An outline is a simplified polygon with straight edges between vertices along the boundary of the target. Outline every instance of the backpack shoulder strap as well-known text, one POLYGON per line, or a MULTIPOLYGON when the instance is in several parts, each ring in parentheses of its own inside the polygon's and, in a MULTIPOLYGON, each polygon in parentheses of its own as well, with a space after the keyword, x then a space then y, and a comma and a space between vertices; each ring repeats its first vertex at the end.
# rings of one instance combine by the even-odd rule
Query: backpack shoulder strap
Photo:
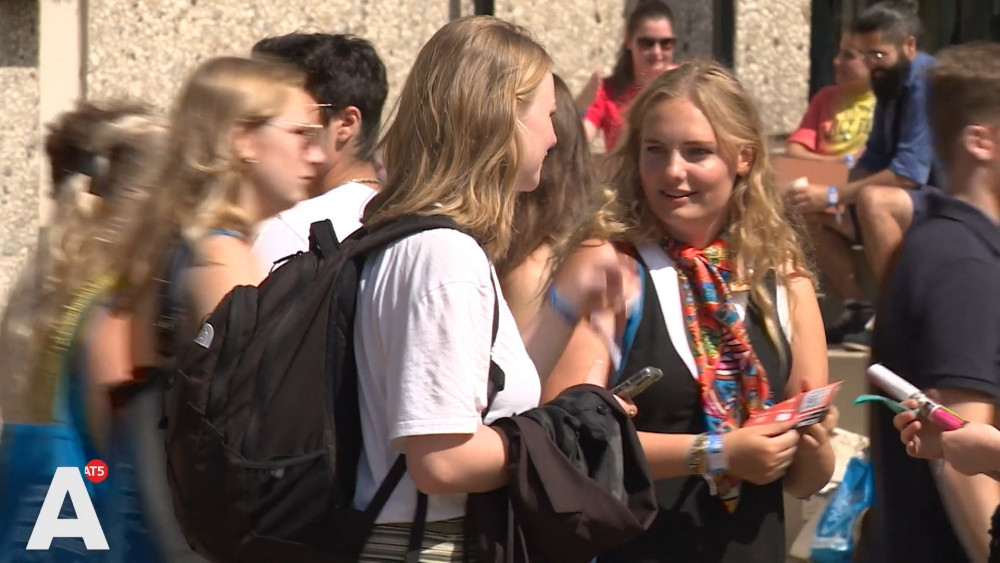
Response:
POLYGON ((341 248, 341 244, 334 228, 331 220, 327 219, 320 221, 310 224, 309 245, 310 251, 317 253, 324 257, 330 257, 341 248))
POLYGON ((164 274, 159 288, 157 300, 158 314, 155 324, 157 350, 161 357, 168 358, 173 358, 176 354, 180 336, 180 323, 184 316, 186 307, 184 302, 183 285, 180 281, 182 274, 190 265, 192 255, 190 247, 182 238, 178 237, 172 244, 166 256, 164 274))
POLYGON ((405 216, 374 228, 364 227, 349 238, 353 245, 351 246, 353 255, 371 254, 397 241, 424 231, 436 229, 452 229, 468 234, 465 229, 461 227, 450 217, 443 215, 412 215, 405 216))
POLYGON ((498 334, 500 317, 499 300, 499 290, 496 286, 491 273, 491 281, 494 291, 494 302, 490 362, 487 397, 487 404, 485 409, 482 414, 484 420, 491 408, 497 395, 505 389, 505 371, 494 361, 491 348, 495 345, 498 334))

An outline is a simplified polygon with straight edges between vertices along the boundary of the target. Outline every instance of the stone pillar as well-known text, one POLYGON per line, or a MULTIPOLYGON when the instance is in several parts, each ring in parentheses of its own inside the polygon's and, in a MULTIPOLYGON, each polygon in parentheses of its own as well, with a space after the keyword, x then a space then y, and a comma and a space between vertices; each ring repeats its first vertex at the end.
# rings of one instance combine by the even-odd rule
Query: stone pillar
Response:
POLYGON ((807 107, 809 79, 810 0, 737 0, 736 5, 736 34, 734 64, 736 75, 756 100, 768 134, 779 134, 792 132, 807 107))
POLYGON ((467 16, 475 15, 476 11, 476 0, 449 0, 449 18, 452 20, 467 16))
POLYGON ((555 62, 555 71, 563 78, 574 93, 578 92, 591 77, 595 69, 600 71, 602 75, 610 72, 621 43, 623 1, 619 0, 601 0, 566 2, 552 2, 541 0, 497 0, 496 5, 496 16, 526 27, 547 50, 555 62))
POLYGON ((675 16, 674 31, 678 39, 675 51, 675 60, 681 60, 693 58, 712 58, 713 52, 714 12, 712 3, 706 0, 695 2, 673 0, 670 4, 675 16))
MULTIPOLYGON (((83 70, 83 45, 84 41, 83 0, 41 0, 39 18, 39 88, 38 111, 42 141, 46 132, 47 125, 52 122, 62 113, 73 108, 76 102, 84 97, 83 70)), ((38 217, 43 226, 48 224, 53 201, 43 193, 38 199, 38 217)), ((40 186, 50 186, 49 164, 43 154, 40 164, 40 186)))
POLYGON ((0 109, 0 184, 0 309, 4 308, 8 291, 35 243, 38 224, 39 174, 41 159, 39 143, 39 2, 35 0, 0 0, 0 109))

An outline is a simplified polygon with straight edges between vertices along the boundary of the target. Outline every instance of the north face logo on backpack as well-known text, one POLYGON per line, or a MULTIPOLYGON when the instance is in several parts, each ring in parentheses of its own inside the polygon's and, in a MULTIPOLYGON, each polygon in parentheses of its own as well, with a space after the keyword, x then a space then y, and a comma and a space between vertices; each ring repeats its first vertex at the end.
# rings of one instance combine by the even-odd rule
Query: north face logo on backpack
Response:
POLYGON ((207 349, 211 346, 215 332, 213 326, 206 322, 201 329, 198 335, 194 340, 195 343, 207 349))

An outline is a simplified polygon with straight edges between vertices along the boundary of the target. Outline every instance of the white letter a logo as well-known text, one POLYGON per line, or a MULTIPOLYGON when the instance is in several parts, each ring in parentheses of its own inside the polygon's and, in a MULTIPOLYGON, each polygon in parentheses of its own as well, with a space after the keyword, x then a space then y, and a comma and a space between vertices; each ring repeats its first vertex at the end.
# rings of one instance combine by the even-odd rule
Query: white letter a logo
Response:
POLYGON ((79 469, 75 467, 58 467, 43 503, 31 535, 27 544, 27 550, 48 550, 54 537, 82 537, 87 550, 108 550, 109 547, 79 469), (67 493, 76 513, 76 519, 59 519, 59 514, 67 493))

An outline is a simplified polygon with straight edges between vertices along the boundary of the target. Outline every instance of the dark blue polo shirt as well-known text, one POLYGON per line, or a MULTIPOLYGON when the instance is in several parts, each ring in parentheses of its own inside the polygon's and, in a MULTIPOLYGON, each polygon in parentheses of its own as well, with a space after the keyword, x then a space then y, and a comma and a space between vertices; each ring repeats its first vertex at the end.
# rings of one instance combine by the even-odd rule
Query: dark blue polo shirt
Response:
MULTIPOLYGON (((929 218, 907 232, 897 266, 888 281, 887 292, 877 311, 872 357, 920 388, 951 388, 978 391, 995 400, 1000 394, 1000 227, 975 207, 940 193, 929 195, 929 218)), ((892 423, 892 413, 881 405, 871 409, 872 458, 875 470, 877 512, 873 540, 876 553, 865 561, 913 563, 959 563, 968 561, 943 506, 929 462, 909 457, 892 423)))
POLYGON ((935 185, 933 170, 934 156, 931 133, 927 115, 927 82, 925 76, 926 70, 934 65, 934 57, 920 51, 912 63, 909 74, 899 98, 890 100, 878 99, 874 110, 873 125, 864 151, 856 166, 874 173, 886 169, 917 183, 935 185))

